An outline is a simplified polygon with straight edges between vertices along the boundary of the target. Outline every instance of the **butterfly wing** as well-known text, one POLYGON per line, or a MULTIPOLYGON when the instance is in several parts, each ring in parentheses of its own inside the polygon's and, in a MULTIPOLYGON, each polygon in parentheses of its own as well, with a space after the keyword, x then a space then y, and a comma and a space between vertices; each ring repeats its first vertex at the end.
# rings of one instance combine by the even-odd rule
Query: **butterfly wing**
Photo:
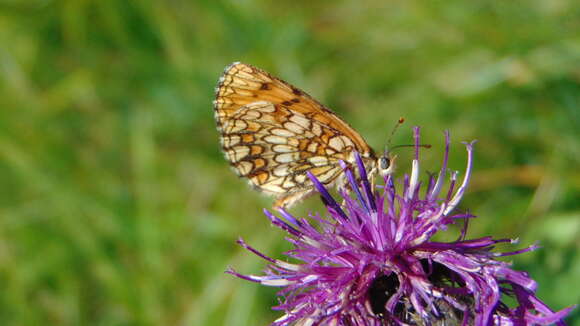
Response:
POLYGON ((217 123, 221 124, 237 111, 241 106, 258 101, 267 101, 277 105, 283 105, 296 112, 300 113, 309 119, 317 121, 334 129, 339 130, 346 136, 352 139, 357 149, 361 154, 372 153, 372 150, 364 140, 354 129, 323 105, 318 102, 303 91, 283 81, 256 67, 238 62, 227 67, 216 90, 215 111, 217 123))
POLYGON ((222 146, 227 158, 240 176, 248 178, 249 182, 256 188, 279 198, 278 205, 288 206, 313 191, 313 186, 305 173, 309 171, 325 184, 332 184, 342 171, 339 165, 339 160, 350 161, 352 152, 356 150, 364 157, 374 157, 372 150, 360 135, 331 111, 297 88, 257 68, 239 63, 234 63, 226 69, 216 90, 215 113, 218 126, 222 139, 222 146))

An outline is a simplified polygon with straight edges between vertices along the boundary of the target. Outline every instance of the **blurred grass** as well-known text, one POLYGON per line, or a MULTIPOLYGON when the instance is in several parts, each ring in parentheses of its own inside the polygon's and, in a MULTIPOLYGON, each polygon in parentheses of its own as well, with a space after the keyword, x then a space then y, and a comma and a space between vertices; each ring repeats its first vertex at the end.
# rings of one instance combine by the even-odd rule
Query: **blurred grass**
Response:
MULTIPOLYGON (((238 236, 275 257, 286 248, 281 233, 271 228, 260 211, 272 201, 257 194, 233 175, 219 150, 211 103, 214 87, 223 68, 234 60, 255 64, 301 87, 345 117, 375 148, 380 149, 398 116, 404 116, 409 123, 394 139, 395 144, 409 142, 411 125, 421 125, 424 139, 435 147, 424 154, 427 167, 438 168, 444 129, 451 129, 453 144, 450 167, 462 170, 466 156, 459 141, 478 139, 474 183, 462 205, 481 217, 471 224, 471 236, 521 237, 520 247, 539 240, 543 249, 514 258, 516 268, 528 270, 539 283, 539 296, 555 309, 580 302, 580 172, 580 4, 572 0, 534 1, 367 1, 314 2, 310 1, 114 1, 110 0, 14 1, 0 2, 0 286, 0 324, 5 325, 223 325, 265 325, 277 315, 270 311, 275 292, 222 274, 229 264, 246 273, 259 273, 264 263, 234 245, 238 236)), ((295 210, 300 214, 321 206, 312 198, 295 210)), ((577 309, 568 322, 580 326, 580 315, 577 309)))

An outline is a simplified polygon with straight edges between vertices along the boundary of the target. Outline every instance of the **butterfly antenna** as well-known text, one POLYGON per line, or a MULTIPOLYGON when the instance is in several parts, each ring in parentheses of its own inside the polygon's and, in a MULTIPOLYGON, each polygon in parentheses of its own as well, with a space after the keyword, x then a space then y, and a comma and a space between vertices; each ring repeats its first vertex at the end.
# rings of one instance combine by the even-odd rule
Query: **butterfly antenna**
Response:
MULTIPOLYGON (((417 145, 413 144, 408 144, 398 145, 391 147, 391 142, 393 137, 395 133, 398 129, 405 121, 404 117, 400 117, 390 134, 387 143, 385 151, 386 153, 390 152, 395 149, 403 147, 414 147, 417 145)), ((429 149, 432 146, 429 144, 419 144, 418 147, 429 149)))
MULTIPOLYGON (((417 145, 413 144, 406 144, 402 145, 397 145, 389 149, 391 150, 391 151, 397 148, 406 147, 414 147, 417 145)), ((430 144, 420 144, 416 146, 428 149, 432 147, 430 144)))
POLYGON ((391 142, 394 135, 398 129, 405 121, 406 120, 402 117, 400 117, 395 125, 392 130, 388 138, 387 144, 386 145, 385 152, 388 152, 390 148, 391 142))

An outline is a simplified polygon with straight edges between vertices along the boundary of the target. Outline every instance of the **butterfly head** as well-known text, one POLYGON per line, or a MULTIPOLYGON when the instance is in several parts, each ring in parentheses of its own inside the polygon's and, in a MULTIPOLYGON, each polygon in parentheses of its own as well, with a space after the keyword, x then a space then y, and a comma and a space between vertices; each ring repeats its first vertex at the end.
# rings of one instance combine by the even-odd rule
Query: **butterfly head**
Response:
POLYGON ((385 176, 390 175, 394 172, 395 168, 395 161, 397 157, 396 155, 391 155, 390 148, 392 138, 395 133, 400 126, 404 123, 405 120, 402 116, 397 122, 390 134, 388 138, 387 144, 384 151, 382 155, 378 157, 376 164, 378 170, 381 176, 385 176))
POLYGON ((381 175, 381 176, 385 176, 389 175, 393 173, 395 168, 395 163, 397 156, 395 155, 390 155, 390 153, 386 151, 377 159, 377 164, 378 170, 381 175))

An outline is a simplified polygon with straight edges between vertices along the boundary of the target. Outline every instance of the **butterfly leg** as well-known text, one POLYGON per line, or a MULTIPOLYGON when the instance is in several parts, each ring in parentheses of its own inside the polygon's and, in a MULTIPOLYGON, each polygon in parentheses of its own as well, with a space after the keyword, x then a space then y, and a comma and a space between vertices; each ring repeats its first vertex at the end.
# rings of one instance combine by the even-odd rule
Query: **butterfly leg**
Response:
POLYGON ((274 203, 273 208, 289 208, 298 202, 314 194, 315 190, 313 189, 311 190, 307 190, 296 192, 286 195, 277 198, 276 202, 274 203))

